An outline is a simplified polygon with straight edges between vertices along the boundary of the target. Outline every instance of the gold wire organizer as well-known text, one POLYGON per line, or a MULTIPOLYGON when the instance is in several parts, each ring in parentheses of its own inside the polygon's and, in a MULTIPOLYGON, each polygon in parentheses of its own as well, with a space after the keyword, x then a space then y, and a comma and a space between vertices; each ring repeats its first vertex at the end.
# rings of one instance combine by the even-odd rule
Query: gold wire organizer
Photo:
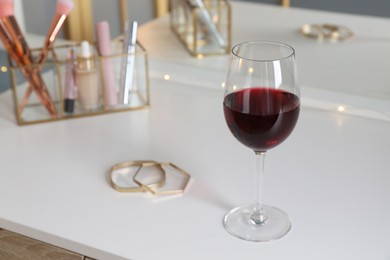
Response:
POLYGON ((170 25, 172 30, 180 41, 191 55, 198 58, 207 55, 219 55, 229 53, 231 46, 231 25, 232 21, 231 14, 231 6, 227 0, 190 0, 186 1, 178 0, 170 0, 171 11, 170 14, 170 25))
MULTIPOLYGON (((103 57, 98 55, 95 49, 93 52, 92 62, 95 63, 97 76, 98 100, 97 106, 92 109, 87 109, 80 105, 80 93, 76 92, 76 96, 74 102, 74 110, 70 113, 65 111, 65 93, 66 69, 67 65, 71 63, 76 66, 80 62, 77 57, 69 58, 68 53, 72 51, 77 54, 80 50, 80 44, 68 45, 59 46, 50 50, 48 61, 42 65, 36 64, 19 67, 8 57, 16 119, 19 125, 23 125, 83 117, 148 108, 150 105, 150 93, 148 69, 148 59, 146 50, 141 44, 137 43, 136 49, 135 53, 122 53, 123 46, 123 41, 119 40, 112 42, 113 55, 103 57), (105 68, 106 60, 111 60, 114 76, 116 90, 120 96, 121 88, 121 78, 123 63, 127 61, 129 57, 134 57, 133 79, 128 103, 121 103, 120 98, 116 105, 108 105, 106 94, 105 68), (40 101, 33 91, 29 90, 29 82, 26 78, 26 71, 32 71, 38 73, 42 80, 55 108, 56 114, 49 113, 45 107, 40 101)), ((32 50, 33 55, 39 53, 40 49, 32 50)), ((80 86, 77 86, 76 90, 80 91, 80 86)))

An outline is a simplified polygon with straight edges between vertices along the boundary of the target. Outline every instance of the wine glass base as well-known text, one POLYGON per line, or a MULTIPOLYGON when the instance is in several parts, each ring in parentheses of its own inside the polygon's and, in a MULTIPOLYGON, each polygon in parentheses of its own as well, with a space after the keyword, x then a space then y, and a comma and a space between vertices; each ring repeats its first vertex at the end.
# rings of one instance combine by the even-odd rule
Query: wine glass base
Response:
POLYGON ((263 210, 266 220, 260 224, 256 224, 251 218, 254 206, 252 205, 247 205, 235 208, 225 215, 223 223, 224 223, 224 228, 232 235, 244 240, 257 242, 272 241, 281 238, 289 232, 291 228, 291 222, 287 214, 281 210, 270 206, 263 205, 263 210))

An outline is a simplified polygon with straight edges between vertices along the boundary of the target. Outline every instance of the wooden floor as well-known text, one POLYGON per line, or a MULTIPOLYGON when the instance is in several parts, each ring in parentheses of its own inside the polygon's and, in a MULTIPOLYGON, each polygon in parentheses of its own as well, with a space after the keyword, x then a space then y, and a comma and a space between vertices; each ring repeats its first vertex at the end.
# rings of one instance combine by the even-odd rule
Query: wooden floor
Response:
POLYGON ((86 259, 93 260, 92 259, 51 245, 8 231, 9 230, 0 229, 0 260, 88 260, 86 259))

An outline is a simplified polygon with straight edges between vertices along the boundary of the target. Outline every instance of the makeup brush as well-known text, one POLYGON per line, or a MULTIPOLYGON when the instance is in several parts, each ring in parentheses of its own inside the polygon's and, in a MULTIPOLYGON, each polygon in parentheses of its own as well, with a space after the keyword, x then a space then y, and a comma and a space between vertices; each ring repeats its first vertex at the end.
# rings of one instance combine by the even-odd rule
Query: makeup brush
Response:
MULTIPOLYGON (((2 29, 1 32, 4 37, 2 37, 3 42, 6 40, 8 47, 6 46, 8 52, 15 62, 19 67, 26 65, 32 65, 33 62, 30 50, 17 22, 13 14, 14 12, 14 0, 0 0, 0 17, 2 29)), ((42 79, 38 73, 33 71, 33 69, 27 69, 23 68, 22 72, 30 83, 30 87, 35 91, 38 97, 42 103, 47 109, 51 115, 56 115, 56 110, 54 104, 51 99, 47 92, 41 90, 44 84, 42 79)))
MULTIPOLYGON (((72 0, 58 0, 57 2, 55 14, 52 20, 52 22, 47 35, 44 42, 42 49, 36 61, 37 64, 43 64, 47 59, 50 48, 53 48, 54 42, 67 16, 73 9, 74 5, 72 0)), ((22 106, 26 104, 32 91, 30 87, 26 92, 23 98, 22 106)))
MULTIPOLYGON (((22 73, 30 84, 30 86, 35 86, 31 89, 36 90, 37 88, 36 78, 32 77, 32 73, 31 68, 28 68, 24 67, 23 63, 20 58, 13 49, 13 43, 9 37, 9 36, 5 29, 3 22, 0 22, 0 38, 3 42, 6 49, 10 56, 19 67, 22 73)), ((48 110, 51 106, 48 104, 47 100, 43 95, 39 94, 38 97, 48 110)), ((22 112, 19 108, 18 111, 20 113, 22 112)))
POLYGON ((4 27, 4 29, 7 33, 9 37, 12 41, 16 54, 20 56, 24 55, 24 50, 23 46, 21 42, 22 41, 24 40, 23 36, 18 34, 20 31, 19 27, 16 22, 14 15, 14 4, 13 0, 0 0, 0 17, 3 23, 4 27))
POLYGON ((41 64, 45 62, 47 58, 49 49, 53 47, 54 43, 55 40, 67 16, 72 10, 74 6, 73 1, 71 0, 58 0, 57 3, 55 14, 53 18, 52 22, 42 48, 42 50, 36 61, 36 63, 41 64))

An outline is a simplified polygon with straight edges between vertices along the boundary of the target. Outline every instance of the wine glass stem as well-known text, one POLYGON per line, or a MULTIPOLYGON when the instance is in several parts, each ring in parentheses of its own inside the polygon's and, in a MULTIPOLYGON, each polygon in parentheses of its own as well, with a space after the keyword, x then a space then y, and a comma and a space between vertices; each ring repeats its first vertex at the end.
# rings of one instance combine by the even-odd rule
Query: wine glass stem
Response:
POLYGON ((263 208, 262 187, 263 179, 264 165, 264 161, 266 152, 259 151, 255 151, 256 161, 256 182, 255 180, 256 185, 255 202, 252 215, 250 217, 251 222, 257 225, 261 225, 265 223, 267 219, 267 218, 264 214, 263 208))

